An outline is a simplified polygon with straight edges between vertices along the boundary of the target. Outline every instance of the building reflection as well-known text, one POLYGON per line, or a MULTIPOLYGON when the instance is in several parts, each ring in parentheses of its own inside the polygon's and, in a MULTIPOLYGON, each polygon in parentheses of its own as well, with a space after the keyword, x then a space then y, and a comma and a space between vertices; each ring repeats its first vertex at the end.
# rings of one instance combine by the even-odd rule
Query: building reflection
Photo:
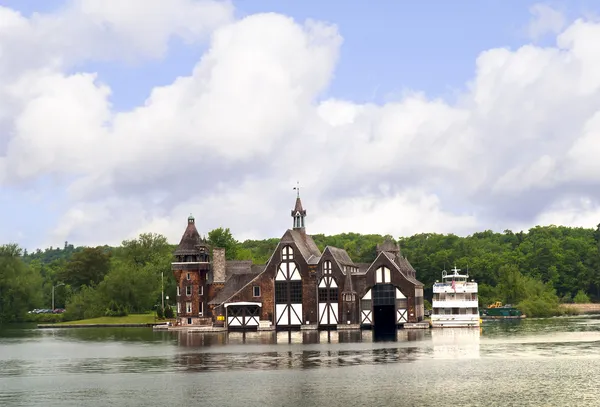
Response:
MULTIPOLYGON (((316 331, 318 330, 294 331, 234 332, 202 333, 181 331, 176 333, 178 345, 186 347, 203 347, 229 345, 254 344, 264 345, 277 344, 326 344, 372 342, 401 342, 422 341, 428 334, 429 330, 404 330, 400 329, 395 334, 387 335, 376 335, 369 330, 316 331)), ((437 333, 438 338, 443 334, 437 333)))
MULTIPOLYGON (((177 342, 180 347, 190 349, 176 354, 173 361, 181 370, 194 372, 245 369, 307 369, 329 367, 339 367, 363 364, 409 363, 423 356, 424 352, 431 353, 431 348, 427 346, 430 333, 426 330, 399 330, 390 340, 394 344, 373 347, 370 343, 377 341, 370 330, 327 331, 307 331, 253 332, 228 332, 208 334, 177 332, 177 342)), ((434 353, 439 354, 447 348, 451 349, 456 338, 440 331, 437 335, 441 342, 434 340, 434 353)))
POLYGON ((431 337, 433 348, 433 357, 441 359, 456 358, 462 358, 471 359, 480 357, 480 342, 481 330, 472 328, 437 328, 431 330, 431 337))

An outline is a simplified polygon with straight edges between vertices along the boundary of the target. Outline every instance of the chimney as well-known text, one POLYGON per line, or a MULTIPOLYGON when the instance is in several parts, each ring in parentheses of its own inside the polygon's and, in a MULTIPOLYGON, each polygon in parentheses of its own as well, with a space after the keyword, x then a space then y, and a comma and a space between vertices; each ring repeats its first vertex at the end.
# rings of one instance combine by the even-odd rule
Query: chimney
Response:
POLYGON ((224 283, 226 276, 226 267, 225 248, 213 248, 212 263, 213 283, 224 283))

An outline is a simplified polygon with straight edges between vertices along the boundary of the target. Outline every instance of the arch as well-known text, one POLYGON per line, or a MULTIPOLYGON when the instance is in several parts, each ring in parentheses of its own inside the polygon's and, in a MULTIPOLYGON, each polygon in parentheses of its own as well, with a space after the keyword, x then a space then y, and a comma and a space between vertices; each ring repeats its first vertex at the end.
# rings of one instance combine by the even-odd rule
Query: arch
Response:
POLYGON ((319 282, 317 290, 318 304, 318 321, 319 325, 338 325, 339 294, 339 287, 335 279, 332 274, 332 265, 331 261, 325 261, 323 264, 322 276, 319 282))

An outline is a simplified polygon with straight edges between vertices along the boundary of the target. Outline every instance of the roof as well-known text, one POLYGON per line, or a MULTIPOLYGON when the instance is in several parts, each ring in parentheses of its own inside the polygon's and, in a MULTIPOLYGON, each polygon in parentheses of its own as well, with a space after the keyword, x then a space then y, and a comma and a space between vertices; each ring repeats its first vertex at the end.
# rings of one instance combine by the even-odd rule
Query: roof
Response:
POLYGON ((307 263, 312 264, 317 264, 322 254, 311 236, 306 234, 303 230, 294 230, 288 229, 281 239, 281 243, 295 243, 295 244, 307 263))
POLYGON ((371 263, 356 263, 355 265, 357 266, 359 270, 356 274, 365 274, 371 265, 371 263))
POLYGON ((257 276, 264 271, 265 265, 255 265, 251 264, 251 261, 227 261, 226 274, 228 277, 223 288, 208 304, 215 305, 220 305, 225 302, 233 296, 257 276))
POLYGON ((356 266, 350 257, 346 250, 339 248, 331 246, 327 246, 324 251, 329 251, 335 259, 340 265, 347 265, 356 266))
POLYGON ((380 256, 384 256, 389 259, 391 264, 410 282, 418 286, 423 287, 423 284, 414 277, 415 271, 412 266, 405 257, 399 255, 395 255, 389 252, 381 251, 373 263, 369 264, 368 268, 363 271, 361 267, 361 274, 365 273, 376 263, 380 256))
POLYGON ((301 212, 299 213, 304 216, 306 215, 306 211, 303 208, 300 197, 298 196, 296 200, 294 209, 292 210, 291 215, 294 216, 297 212, 301 212))
POLYGON ((251 272, 252 262, 251 260, 227 260, 226 263, 226 278, 234 274, 246 274, 251 272))
POLYGON ((400 250, 398 245, 393 241, 389 238, 385 238, 387 239, 381 244, 377 244, 377 251, 380 252, 385 252, 398 253, 400 250))
POLYGON ((201 239, 196 227, 194 218, 191 215, 188 219, 188 223, 184 233, 178 246, 174 253, 176 255, 195 254, 199 252, 198 247, 205 244, 201 239))

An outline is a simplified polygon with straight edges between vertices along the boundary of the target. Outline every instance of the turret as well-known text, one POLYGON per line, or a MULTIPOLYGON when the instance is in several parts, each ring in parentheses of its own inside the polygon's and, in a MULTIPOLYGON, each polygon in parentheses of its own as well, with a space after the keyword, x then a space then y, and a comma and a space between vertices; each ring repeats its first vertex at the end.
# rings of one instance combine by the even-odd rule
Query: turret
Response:
POLYGON ((173 273, 177 282, 177 320, 180 325, 184 325, 197 324, 201 323, 205 316, 206 304, 206 277, 210 267, 211 261, 209 248, 206 239, 202 239, 197 230, 194 217, 190 215, 187 220, 187 226, 184 232, 177 248, 174 253, 174 260, 172 264, 173 273))
POLYGON ((303 209, 299 193, 300 189, 299 184, 293 189, 297 191, 297 196, 295 206, 291 213, 292 218, 293 216, 293 229, 298 230, 305 231, 305 224, 306 210, 303 209))

